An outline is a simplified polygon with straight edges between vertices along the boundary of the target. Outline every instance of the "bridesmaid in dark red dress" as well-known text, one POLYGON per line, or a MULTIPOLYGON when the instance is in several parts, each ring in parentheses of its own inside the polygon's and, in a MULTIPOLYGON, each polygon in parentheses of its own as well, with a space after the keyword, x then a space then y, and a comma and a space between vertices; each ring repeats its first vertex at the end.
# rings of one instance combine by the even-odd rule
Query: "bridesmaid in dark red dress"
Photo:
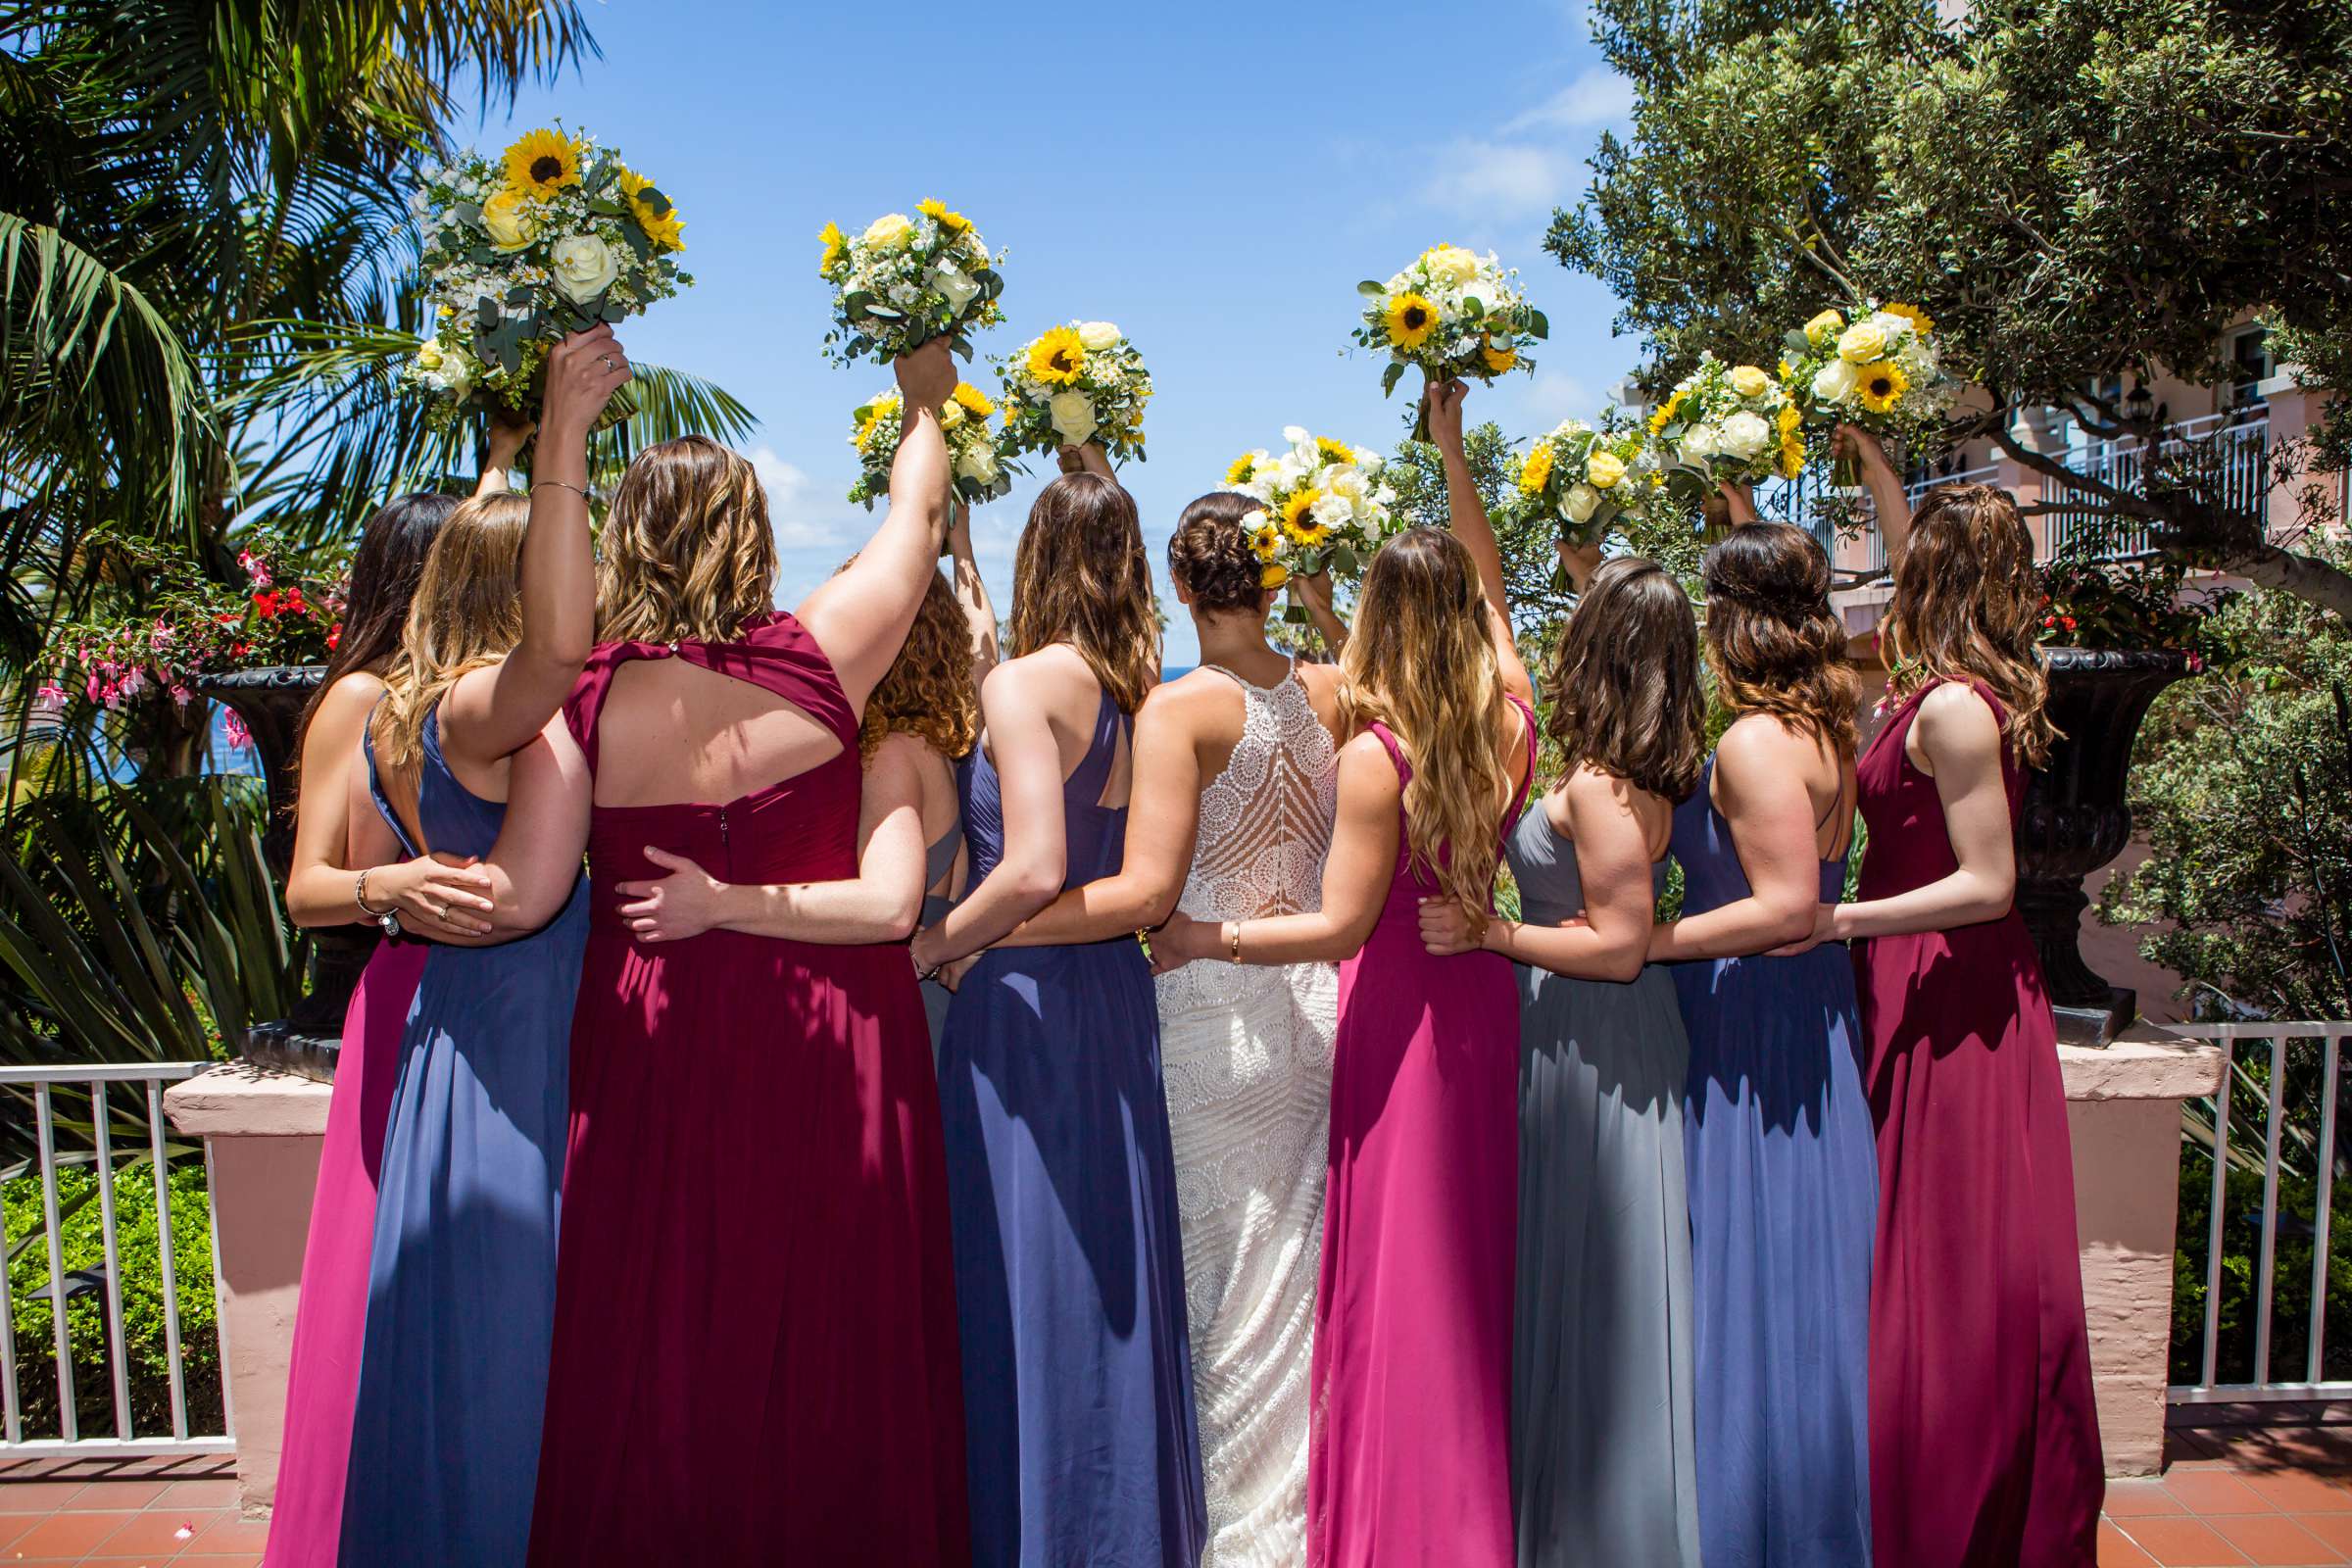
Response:
POLYGON ((591 923, 572 1036, 572 1096, 554 1344, 530 1561, 541 1568, 643 1562, 965 1564, 969 1559, 958 1351, 938 1100, 923 1009, 904 946, 814 946, 720 929, 649 947, 631 938, 616 883, 661 875, 643 852, 657 845, 733 883, 813 882, 857 875, 860 708, 895 657, 935 571, 947 520, 948 460, 936 414, 956 379, 944 341, 898 364, 907 420, 893 471, 891 513, 856 561, 789 614, 768 611, 776 562, 767 513, 748 462, 702 437, 670 442, 640 455, 614 496, 599 574, 599 646, 566 710, 591 770, 591 923))
POLYGON ((2087 1568, 2094 1562, 2103 1472, 2080 1274, 2072 1159, 2053 1017, 2034 951, 2015 906, 2014 826, 2027 767, 2042 760, 2053 737, 2034 643, 2039 597, 2031 534, 2005 492, 1970 483, 1936 488, 1906 528, 1902 487, 1876 442, 1850 429, 1838 435, 1862 459, 1894 562, 1894 597, 1881 636, 1893 665, 1887 720, 1858 764, 1868 846, 1856 903, 1824 906, 1822 935, 1853 941, 1882 1178, 1869 1348, 1874 1555, 1886 1568, 2087 1568))

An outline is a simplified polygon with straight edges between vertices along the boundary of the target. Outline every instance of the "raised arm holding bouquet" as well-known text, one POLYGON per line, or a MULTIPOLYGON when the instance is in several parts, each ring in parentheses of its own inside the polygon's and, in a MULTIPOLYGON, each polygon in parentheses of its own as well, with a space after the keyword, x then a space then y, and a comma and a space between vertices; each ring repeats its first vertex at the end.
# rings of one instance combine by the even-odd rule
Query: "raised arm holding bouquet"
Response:
MULTIPOLYGON (((1808 424, 1828 434, 1840 424, 1851 425, 1884 443, 1892 440, 1915 442, 1940 424, 1958 395, 1959 383, 1944 371, 1933 341, 1934 322, 1909 304, 1870 308, 1849 322, 1838 310, 1824 310, 1802 327, 1786 333, 1783 374, 1808 424)), ((1835 482, 1848 486, 1863 482, 1865 474, 1848 442, 1833 441, 1835 482)))
MULTIPOLYGON (((422 262, 435 329, 403 370, 403 383, 430 398, 435 422, 447 423, 475 411, 536 412, 550 351, 565 335, 619 322, 693 282, 676 262, 684 247, 682 220, 666 196, 612 151, 560 127, 526 133, 495 161, 472 151, 428 172, 410 205, 422 229, 422 262)), ((631 412, 624 387, 598 416, 602 426, 631 412)))
MULTIPOLYGON (((997 407, 978 389, 960 380, 938 412, 949 452, 955 490, 958 501, 967 507, 1003 497, 1011 487, 1011 466, 1000 456, 997 433, 988 423, 997 407)), ((903 422, 903 398, 895 386, 853 411, 854 428, 850 441, 859 456, 859 473, 847 498, 871 510, 877 501, 887 499, 903 422)))
POLYGON ((1802 415, 1778 378, 1753 365, 1730 366, 1703 352, 1696 367, 1650 416, 1649 430, 1670 480, 1680 479, 1694 499, 1719 484, 1727 488, 1738 514, 1745 487, 1775 477, 1793 480, 1803 469, 1806 452, 1801 430, 1802 415))
MULTIPOLYGON (((1374 452, 1289 425, 1283 433, 1289 447, 1279 455, 1260 449, 1244 455, 1227 469, 1227 486, 1258 502, 1260 509, 1242 519, 1261 565, 1263 588, 1281 588, 1294 576, 1312 579, 1334 568, 1352 577, 1393 529, 1394 490, 1380 479, 1382 458, 1374 452)), ((1305 620, 1307 611, 1296 602, 1286 612, 1287 619, 1305 620)))
POLYGON ((940 337, 968 362, 973 354, 969 331, 1001 322, 1004 280, 990 252, 969 220, 935 200, 924 200, 913 218, 896 212, 882 216, 854 237, 829 222, 820 233, 819 275, 836 288, 825 353, 846 367, 867 358, 886 365, 940 337))
MULTIPOLYGON (((1513 510, 1552 521, 1562 547, 1595 548, 1655 469, 1641 430, 1601 430, 1574 418, 1536 438, 1513 475, 1513 510)), ((1565 590, 1569 573, 1564 565, 1555 585, 1565 590)))
MULTIPOLYGON (((1384 283, 1369 279, 1356 285, 1366 300, 1362 324, 1351 334, 1362 347, 1388 350, 1391 361, 1383 375, 1383 393, 1393 393, 1408 367, 1419 367, 1432 384, 1470 379, 1488 381, 1515 369, 1534 369, 1526 350, 1548 335, 1545 316, 1528 303, 1516 284, 1516 272, 1503 267, 1492 252, 1483 258, 1463 247, 1446 244, 1432 248, 1384 283)), ((1424 400, 1413 430, 1413 440, 1429 441, 1428 405, 1424 400)))
POLYGON ((1096 443, 1113 460, 1144 460, 1143 417, 1153 384, 1138 351, 1113 322, 1075 321, 1052 328, 1014 355, 997 362, 1004 383, 1004 448, 1008 457, 1096 443))

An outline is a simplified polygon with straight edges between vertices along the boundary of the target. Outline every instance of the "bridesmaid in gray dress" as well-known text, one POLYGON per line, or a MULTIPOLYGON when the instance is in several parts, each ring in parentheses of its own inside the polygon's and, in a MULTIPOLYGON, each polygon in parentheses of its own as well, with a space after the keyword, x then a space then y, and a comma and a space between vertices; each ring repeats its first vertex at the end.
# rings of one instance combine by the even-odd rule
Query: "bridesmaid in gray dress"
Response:
POLYGON ((1568 775, 1521 817, 1505 848, 1523 904, 1519 922, 1474 916, 1447 903, 1423 906, 1423 937, 1434 953, 1486 948, 1516 959, 1522 1005, 1518 1270, 1514 1336, 1512 1458, 1518 1561, 1525 1568, 1609 1563, 1698 1568, 1690 1333, 1690 1270, 1681 1105, 1689 1051, 1675 989, 1667 971, 1643 963, 1675 804, 1696 785, 1704 737, 1695 626, 1688 597, 1664 568, 1632 557, 1595 566, 1592 552, 1562 550, 1585 591, 1549 670, 1547 733, 1563 754, 1568 775))

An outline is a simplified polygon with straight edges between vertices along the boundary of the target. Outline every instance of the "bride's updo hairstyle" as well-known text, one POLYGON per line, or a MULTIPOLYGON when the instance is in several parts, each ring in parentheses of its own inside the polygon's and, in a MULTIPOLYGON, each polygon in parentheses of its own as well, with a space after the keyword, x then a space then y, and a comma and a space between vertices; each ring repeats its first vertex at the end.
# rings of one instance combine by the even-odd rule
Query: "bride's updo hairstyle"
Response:
POLYGON ((2034 649, 2041 592, 2031 533, 2008 493, 1991 486, 1964 482, 1933 488, 1914 514, 1907 544, 1893 571, 1894 596, 1882 630, 1892 664, 1889 693, 1898 702, 1935 679, 1975 679, 1990 687, 2006 710, 2004 739, 2024 766, 2044 762, 2056 733, 2046 714, 2047 685, 2034 649))
POLYGON ((1401 797, 1412 863, 1436 877, 1448 895, 1475 910, 1488 906, 1499 850, 1495 816, 1510 779, 1506 721, 1511 710, 1489 633, 1489 609, 1469 551, 1447 530, 1416 526, 1388 540, 1376 553, 1362 579, 1353 629, 1342 655, 1339 716, 1345 733, 1354 735, 1376 720, 1387 725, 1412 767, 1401 797))
POLYGON ((1702 772, 1704 717, 1696 622, 1689 598, 1671 573, 1647 558, 1626 557, 1606 562, 1594 572, 1560 637, 1547 672, 1548 706, 1546 731, 1560 747, 1570 769, 1586 764, 1677 804, 1692 793, 1702 772))
POLYGON ((1853 757, 1857 744, 1858 678, 1845 662, 1846 632, 1827 602, 1832 573, 1825 550, 1808 532, 1783 522, 1740 525, 1705 553, 1701 574, 1706 596, 1705 644, 1723 703, 1737 712, 1766 711, 1820 739, 1841 758, 1853 757))
POLYGON ((1064 474, 1048 485, 1036 500, 1016 548, 1009 640, 1012 658, 1021 658, 1056 643, 1068 643, 1084 660, 1122 712, 1134 713, 1159 675, 1159 644, 1156 609, 1138 514, 1129 493, 1115 481, 1091 472, 1064 474))
POLYGON ((1262 505, 1235 492, 1211 492, 1187 505, 1168 543, 1168 564, 1171 579, 1187 593, 1194 610, 1205 613, 1250 610, 1264 613, 1269 590, 1262 586, 1264 566, 1256 555, 1241 520, 1262 505))
POLYGON ((604 528, 597 585, 599 641, 726 641, 738 637, 747 619, 771 611, 778 558, 763 490, 750 462, 709 438, 695 434, 649 447, 630 464, 616 491, 604 528))

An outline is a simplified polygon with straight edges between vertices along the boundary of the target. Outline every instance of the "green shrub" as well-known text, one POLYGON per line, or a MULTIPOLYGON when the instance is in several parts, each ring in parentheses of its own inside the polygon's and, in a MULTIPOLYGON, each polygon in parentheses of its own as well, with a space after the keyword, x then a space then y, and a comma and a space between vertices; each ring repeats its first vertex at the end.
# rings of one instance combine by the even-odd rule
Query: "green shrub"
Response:
MULTIPOLYGON (((146 1158, 125 1159, 118 1146, 114 1190, 129 1409, 138 1436, 163 1436, 172 1433, 168 1348, 153 1167, 146 1158)), ((220 1432, 222 1412, 207 1173, 200 1157, 174 1159, 170 1172, 173 1257, 185 1395, 191 1432, 220 1432)), ((9 1255, 8 1276, 24 1433, 29 1437, 57 1436, 60 1430, 51 1302, 29 1297, 49 1280, 40 1181, 30 1171, 0 1184, 9 1255)), ((71 1298, 67 1310, 77 1417, 82 1436, 112 1436, 114 1424, 105 1294, 99 1290, 71 1298)), ((104 1261, 102 1215, 92 1169, 61 1167, 58 1177, 64 1269, 96 1268, 104 1261)))

